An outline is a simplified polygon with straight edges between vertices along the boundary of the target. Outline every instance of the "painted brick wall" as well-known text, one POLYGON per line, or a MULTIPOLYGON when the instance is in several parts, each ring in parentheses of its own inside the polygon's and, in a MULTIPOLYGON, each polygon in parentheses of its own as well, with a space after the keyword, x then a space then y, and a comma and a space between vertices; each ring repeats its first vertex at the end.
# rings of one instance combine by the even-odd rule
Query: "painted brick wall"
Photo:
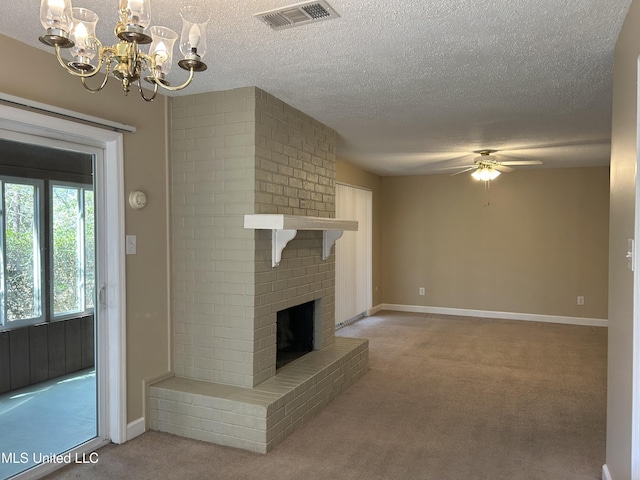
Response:
MULTIPOLYGON (((335 131, 258 88, 256 96, 256 213, 272 213, 335 218, 335 131)), ((335 264, 333 255, 326 261, 322 260, 322 232, 301 231, 285 248, 279 266, 271 268, 271 231, 256 231, 256 251, 255 278, 256 292, 255 311, 257 344, 254 365, 256 385, 275 375, 276 341, 276 312, 306 302, 320 299, 316 320, 320 317, 321 325, 316 331, 315 348, 321 348, 333 343, 335 320, 335 264)))
POLYGON ((335 218, 335 154, 336 132, 300 111, 286 104, 272 95, 256 89, 256 213, 283 214, 335 218))
POLYGON ((255 120, 255 88, 243 88, 235 90, 179 97, 172 99, 172 257, 174 348, 174 365, 176 376, 244 386, 252 384, 254 274, 254 233, 243 228, 243 214, 254 210, 255 120))
POLYGON ((249 387, 260 384, 275 374, 276 311, 311 300, 320 300, 322 322, 316 344, 318 349, 333 342, 334 312, 334 257, 322 262, 322 234, 318 232, 300 232, 284 251, 280 266, 271 267, 271 232, 243 230, 243 215, 253 213, 277 213, 326 217, 335 217, 335 131, 258 88, 248 88, 174 98, 172 108, 172 147, 173 195, 172 199, 174 351, 176 376, 249 387))

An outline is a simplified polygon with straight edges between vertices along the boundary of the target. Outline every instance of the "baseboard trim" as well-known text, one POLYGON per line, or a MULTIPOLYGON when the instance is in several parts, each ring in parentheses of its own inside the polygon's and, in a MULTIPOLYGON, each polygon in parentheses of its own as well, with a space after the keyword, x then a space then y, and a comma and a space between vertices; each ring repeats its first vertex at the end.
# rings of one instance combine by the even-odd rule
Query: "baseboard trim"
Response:
POLYGON ((335 327, 335 331, 337 331, 360 320, 365 317, 368 316, 368 312, 364 312, 362 313, 342 322, 338 323, 335 327))
POLYGON ((380 304, 376 309, 378 311, 385 310, 418 313, 427 313, 460 316, 514 320, 543 322, 548 323, 556 323, 574 325, 604 327, 608 327, 608 320, 604 319, 559 316, 535 314, 510 312, 489 311, 440 307, 391 304, 380 304))
POLYGON ((126 435, 127 441, 131 440, 144 433, 145 431, 145 417, 141 417, 127 424, 126 431, 126 435))
POLYGON ((602 480, 612 480, 609 470, 606 464, 604 464, 602 468, 602 480))
POLYGON ((383 304, 376 305, 377 306, 351 318, 345 321, 338 323, 335 328, 336 331, 344 327, 352 324, 366 317, 374 315, 383 309, 383 304))

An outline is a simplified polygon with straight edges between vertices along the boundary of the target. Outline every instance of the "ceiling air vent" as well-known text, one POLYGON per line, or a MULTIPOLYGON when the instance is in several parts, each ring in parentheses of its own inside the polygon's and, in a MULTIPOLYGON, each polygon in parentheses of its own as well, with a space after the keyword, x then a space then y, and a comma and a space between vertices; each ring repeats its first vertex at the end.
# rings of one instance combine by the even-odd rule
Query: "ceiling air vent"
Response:
POLYGON ((274 30, 278 30, 300 25, 340 17, 328 3, 322 0, 322 1, 305 2, 265 12, 260 13, 253 15, 268 25, 274 30))

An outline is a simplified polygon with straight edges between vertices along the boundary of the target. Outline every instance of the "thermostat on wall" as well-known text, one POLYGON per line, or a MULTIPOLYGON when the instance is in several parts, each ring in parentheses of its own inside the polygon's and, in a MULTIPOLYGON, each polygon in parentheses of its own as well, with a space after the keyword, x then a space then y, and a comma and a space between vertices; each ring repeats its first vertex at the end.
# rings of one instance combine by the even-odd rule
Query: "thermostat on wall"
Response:
POLYGON ((140 209, 146 206, 147 202, 146 194, 141 191, 132 191, 129 196, 129 203, 132 208, 136 209, 140 209))

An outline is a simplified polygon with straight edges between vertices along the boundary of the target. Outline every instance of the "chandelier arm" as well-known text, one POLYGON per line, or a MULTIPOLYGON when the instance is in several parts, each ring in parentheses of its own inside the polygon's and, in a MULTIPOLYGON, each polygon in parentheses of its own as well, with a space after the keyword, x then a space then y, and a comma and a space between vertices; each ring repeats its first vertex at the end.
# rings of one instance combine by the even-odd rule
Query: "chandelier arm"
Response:
POLYGON ((194 72, 193 68, 190 68, 189 71, 190 72, 189 77, 182 85, 176 86, 165 85, 158 81, 159 80, 155 73, 155 69, 153 72, 154 83, 164 89, 170 91, 178 91, 183 89, 187 87, 192 81, 194 76, 194 72))
POLYGON ((89 78, 95 76, 100 70, 104 61, 105 56, 107 56, 111 53, 110 49, 104 49, 100 41, 95 37, 91 37, 98 45, 98 55, 99 59, 98 64, 93 70, 86 72, 79 71, 74 69, 69 66, 61 56, 60 47, 57 45, 55 45, 55 50, 57 59, 60 65, 69 73, 74 76, 85 78, 89 78))
POLYGON ((138 43, 134 41, 130 43, 129 53, 131 61, 128 64, 128 71, 130 77, 134 77, 137 72, 141 72, 143 66, 139 62, 139 53, 140 55, 138 43))
POLYGON ((102 90, 106 85, 108 81, 109 77, 108 71, 105 75, 103 80, 100 86, 94 89, 90 87, 86 84, 86 77, 81 77, 81 81, 85 89, 91 93, 96 93, 102 90))
POLYGON ((157 94, 158 90, 158 84, 157 82, 153 82, 154 84, 154 88, 153 93, 151 97, 146 97, 144 94, 143 87, 142 89, 141 81, 138 81, 138 88, 140 96, 145 100, 145 101, 150 102, 154 100, 157 94))

